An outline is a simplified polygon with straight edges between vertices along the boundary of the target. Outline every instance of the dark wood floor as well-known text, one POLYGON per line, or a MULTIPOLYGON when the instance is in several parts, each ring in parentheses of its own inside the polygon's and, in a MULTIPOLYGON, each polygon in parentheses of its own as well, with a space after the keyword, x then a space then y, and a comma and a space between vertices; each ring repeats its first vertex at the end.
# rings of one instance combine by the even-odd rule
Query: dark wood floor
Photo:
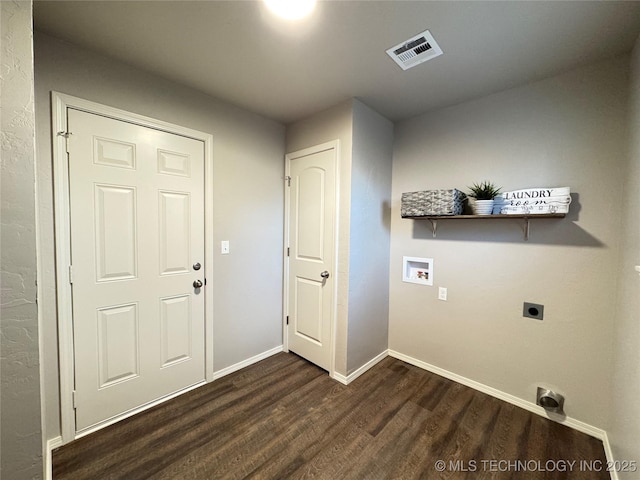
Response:
POLYGON ((323 371, 292 354, 281 353, 53 451, 54 480, 73 479, 183 479, 188 480, 233 479, 481 479, 609 479, 607 472, 588 472, 599 468, 596 461, 605 462, 603 447, 600 441, 459 384, 388 357, 347 387, 334 381, 323 371))

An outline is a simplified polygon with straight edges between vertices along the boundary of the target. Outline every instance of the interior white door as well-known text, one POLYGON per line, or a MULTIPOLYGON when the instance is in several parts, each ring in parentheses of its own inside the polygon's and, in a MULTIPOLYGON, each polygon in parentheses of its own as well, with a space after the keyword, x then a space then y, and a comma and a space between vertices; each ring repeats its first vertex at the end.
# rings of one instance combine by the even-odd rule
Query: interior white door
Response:
POLYGON ((81 431, 205 380, 205 336, 204 287, 196 288, 193 282, 204 281, 204 145, 201 141, 69 108, 69 167, 75 386, 76 431, 81 431))
POLYGON ((288 305, 289 324, 287 332, 289 349, 326 370, 331 370, 332 334, 332 319, 334 314, 336 274, 335 270, 336 171, 337 158, 336 143, 330 143, 288 155, 287 159, 290 184, 288 207, 289 244, 288 305))

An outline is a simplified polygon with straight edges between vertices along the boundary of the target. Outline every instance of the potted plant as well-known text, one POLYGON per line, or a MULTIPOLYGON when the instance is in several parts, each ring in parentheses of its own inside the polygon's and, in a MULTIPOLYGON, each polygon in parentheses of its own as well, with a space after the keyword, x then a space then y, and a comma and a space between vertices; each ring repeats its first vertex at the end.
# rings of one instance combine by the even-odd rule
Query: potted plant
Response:
POLYGON ((498 187, 491 182, 487 181, 484 181, 480 183, 475 183, 469 188, 470 192, 468 196, 476 200, 472 204, 474 214, 479 215, 491 215, 493 208, 494 199, 500 192, 502 187, 498 187))

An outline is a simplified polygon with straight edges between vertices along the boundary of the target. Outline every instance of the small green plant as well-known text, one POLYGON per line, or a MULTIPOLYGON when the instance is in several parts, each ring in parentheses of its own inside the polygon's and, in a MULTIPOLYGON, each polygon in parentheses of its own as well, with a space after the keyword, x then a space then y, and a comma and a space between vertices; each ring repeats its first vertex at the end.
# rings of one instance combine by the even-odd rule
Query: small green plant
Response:
POLYGON ((486 181, 479 183, 475 183, 469 188, 471 193, 468 195, 479 200, 491 200, 495 198, 501 191, 501 187, 496 187, 493 183, 488 181, 486 181))

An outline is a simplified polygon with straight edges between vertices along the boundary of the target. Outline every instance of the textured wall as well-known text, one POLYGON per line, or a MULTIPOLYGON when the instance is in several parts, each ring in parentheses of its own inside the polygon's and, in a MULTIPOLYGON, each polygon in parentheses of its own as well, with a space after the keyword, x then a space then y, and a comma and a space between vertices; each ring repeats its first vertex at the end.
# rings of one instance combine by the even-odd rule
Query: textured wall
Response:
POLYGON ((36 267, 35 166, 34 150, 35 136, 34 119, 31 14, 31 2, 4 2, 0 3, 1 13, 1 155, 1 281, 2 287, 0 333, 1 341, 1 430, 0 443, 2 448, 0 477, 8 479, 41 478, 43 473, 42 458, 38 332, 38 309, 36 303, 36 267))
POLYGON ((621 220, 624 206, 619 189, 624 182, 627 151, 627 81, 629 57, 624 56, 456 106, 432 112, 397 124, 394 150, 390 301, 390 348, 404 354, 534 403, 537 384, 546 384, 566 395, 565 410, 568 416, 605 429, 609 419, 613 333, 616 304, 621 220), (467 191, 467 186, 487 178, 508 189, 547 186, 570 186, 575 196, 569 215, 562 220, 532 220, 530 240, 524 243, 521 222, 513 220, 461 221, 439 221, 437 238, 433 238, 429 223, 399 218, 401 192, 454 187, 467 191), (434 287, 428 287, 401 282, 402 255, 434 258, 434 287), (545 304, 544 322, 522 318, 522 306, 525 301, 545 304), (448 302, 437 300, 438 286, 448 287, 448 302))
MULTIPOLYGON (((614 455, 617 460, 634 460, 640 464, 640 277, 634 267, 640 264, 640 217, 638 210, 640 203, 640 36, 632 55, 632 65, 630 87, 630 104, 629 127, 630 138, 629 163, 625 176, 623 204, 630 208, 624 208, 621 265, 619 269, 619 302, 616 328, 614 378, 612 393, 612 409, 615 413, 609 433, 614 455)), ((620 478, 638 478, 638 473, 620 473, 620 478)))

